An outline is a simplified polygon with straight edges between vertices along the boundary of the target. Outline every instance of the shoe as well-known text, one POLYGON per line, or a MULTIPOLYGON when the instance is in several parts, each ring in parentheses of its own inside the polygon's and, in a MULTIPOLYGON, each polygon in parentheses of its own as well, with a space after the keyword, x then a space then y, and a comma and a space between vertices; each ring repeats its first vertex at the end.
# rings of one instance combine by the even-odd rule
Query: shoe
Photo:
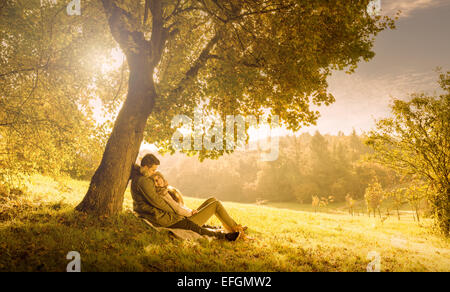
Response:
POLYGON ((222 229, 222 227, 216 226, 206 225, 206 224, 201 227, 209 229, 214 229, 218 230, 222 229))
POLYGON ((226 234, 225 235, 226 240, 231 241, 236 241, 240 238, 241 234, 241 232, 235 232, 226 234))
POLYGON ((232 229, 234 230, 232 231, 237 232, 244 232, 249 228, 246 226, 238 225, 232 229))

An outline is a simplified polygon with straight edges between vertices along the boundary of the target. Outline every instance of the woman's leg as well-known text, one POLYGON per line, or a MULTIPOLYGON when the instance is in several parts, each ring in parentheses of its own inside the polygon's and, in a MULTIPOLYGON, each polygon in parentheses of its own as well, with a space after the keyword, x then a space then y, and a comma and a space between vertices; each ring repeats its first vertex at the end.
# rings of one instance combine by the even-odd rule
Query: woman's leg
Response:
POLYGON ((198 209, 198 213, 190 217, 189 216, 189 220, 200 226, 204 224, 214 215, 220 220, 224 227, 226 229, 230 232, 233 232, 237 224, 229 215, 221 203, 221 202, 215 200, 204 206, 202 208, 198 209))
POLYGON ((214 197, 212 197, 208 199, 197 208, 197 212, 198 211, 204 207, 215 201, 219 201, 214 197))

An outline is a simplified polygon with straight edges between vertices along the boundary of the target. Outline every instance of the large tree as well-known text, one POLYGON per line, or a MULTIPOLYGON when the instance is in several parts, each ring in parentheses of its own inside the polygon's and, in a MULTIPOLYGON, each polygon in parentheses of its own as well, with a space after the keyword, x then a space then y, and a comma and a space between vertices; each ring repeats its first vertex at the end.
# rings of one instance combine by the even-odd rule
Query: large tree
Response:
MULTIPOLYGON (((175 114, 186 114, 193 117, 194 106, 205 105, 205 111, 217 113, 223 117, 227 114, 261 114, 267 108, 291 129, 298 130, 301 125, 314 123, 318 116, 318 112, 309 108, 311 104, 319 105, 332 103, 335 99, 327 90, 327 79, 333 69, 353 71, 361 60, 370 60, 374 55, 372 48, 375 35, 389 26, 393 26, 392 20, 375 16, 367 11, 369 1, 265 0, 148 0, 144 1, 126 0, 101 0, 112 35, 124 53, 129 67, 128 94, 119 113, 106 146, 101 164, 93 176, 88 192, 76 210, 102 215, 114 214, 121 210, 130 170, 137 157, 143 139, 170 148, 170 122, 175 114)), ((200 155, 208 155, 202 150, 200 155)))
POLYGON ((444 94, 437 96, 427 96, 423 94, 414 94, 409 101, 395 100, 392 106, 393 117, 379 121, 375 130, 370 132, 367 143, 375 149, 374 158, 378 161, 402 173, 418 176, 429 183, 435 192, 428 192, 428 198, 433 208, 437 225, 444 234, 448 235, 450 228, 450 71, 440 75, 440 84, 444 94))

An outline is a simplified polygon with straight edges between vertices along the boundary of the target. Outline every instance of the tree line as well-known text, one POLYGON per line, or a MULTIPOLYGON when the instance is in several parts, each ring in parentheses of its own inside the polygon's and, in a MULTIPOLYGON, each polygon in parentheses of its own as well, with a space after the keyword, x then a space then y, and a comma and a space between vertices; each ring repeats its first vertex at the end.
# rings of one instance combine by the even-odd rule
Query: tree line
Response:
POLYGON ((226 155, 217 160, 208 160, 201 163, 197 159, 179 155, 162 157, 162 167, 171 183, 187 195, 196 197, 215 196, 222 200, 253 203, 262 201, 279 202, 291 202, 310 203, 313 196, 328 197, 333 196, 335 201, 343 202, 348 194, 355 199, 363 199, 365 191, 369 183, 376 177, 386 189, 396 184, 396 180, 392 170, 365 160, 364 156, 370 154, 372 150, 364 144, 364 137, 359 136, 354 132, 350 135, 324 135, 317 132, 313 135, 307 134, 280 137, 279 158, 272 162, 262 162, 258 151, 237 151, 231 155, 226 155))

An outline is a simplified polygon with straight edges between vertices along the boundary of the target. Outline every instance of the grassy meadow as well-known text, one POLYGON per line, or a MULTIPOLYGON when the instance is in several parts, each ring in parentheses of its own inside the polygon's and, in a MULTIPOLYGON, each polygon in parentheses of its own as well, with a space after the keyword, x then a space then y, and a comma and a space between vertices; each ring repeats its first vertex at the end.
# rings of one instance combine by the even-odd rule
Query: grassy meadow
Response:
MULTIPOLYGON (((164 233, 156 233, 133 215, 131 197, 128 190, 125 195, 124 212, 118 216, 99 219, 75 212, 73 207, 83 198, 89 183, 62 178, 56 181, 50 177, 33 176, 28 186, 29 191, 25 195, 9 198, 0 198, 0 271, 65 271, 69 261, 65 258, 69 251, 78 251, 81 255, 81 271, 324 271, 353 271, 364 272, 370 261, 368 254, 374 251, 380 255, 382 271, 450 271, 450 240, 433 235, 426 226, 432 222, 425 220, 420 225, 414 222, 411 216, 404 216, 400 222, 394 215, 383 221, 378 218, 369 218, 365 216, 349 216, 341 206, 333 206, 315 213, 310 206, 290 203, 263 206, 224 202, 225 207, 237 221, 249 227, 248 234, 256 240, 232 243, 214 240, 182 241, 173 238, 164 233)), ((187 205, 192 208, 197 207, 203 200, 186 197, 187 205)), ((218 221, 212 219, 211 224, 218 225, 218 221)))

